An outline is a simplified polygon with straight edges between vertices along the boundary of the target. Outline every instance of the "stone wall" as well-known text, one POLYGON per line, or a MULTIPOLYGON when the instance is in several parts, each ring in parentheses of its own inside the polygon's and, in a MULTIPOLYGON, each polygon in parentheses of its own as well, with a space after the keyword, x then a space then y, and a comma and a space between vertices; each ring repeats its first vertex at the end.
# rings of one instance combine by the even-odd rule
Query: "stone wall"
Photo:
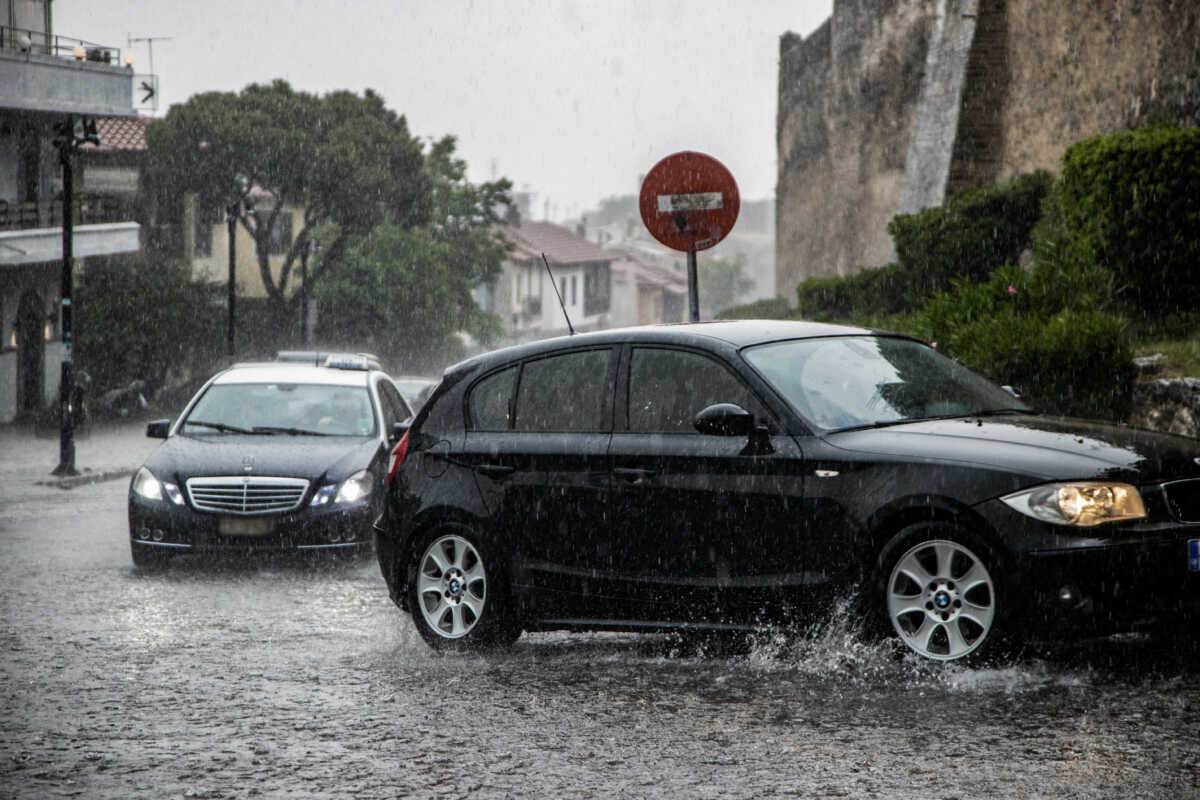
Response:
POLYGON ((833 17, 806 39, 789 34, 781 40, 780 90, 777 128, 779 172, 776 206, 776 287, 779 294, 794 301, 794 287, 802 277, 852 274, 861 263, 886 263, 893 253, 890 238, 870 234, 886 227, 897 207, 912 121, 924 71, 934 0, 835 0, 833 17))
POLYGON ((796 283, 808 277, 852 274, 865 266, 880 266, 894 257, 886 225, 898 211, 940 204, 949 192, 1040 169, 1057 171, 1064 149, 1084 137, 1127 129, 1158 116, 1200 126, 1200 2, 1187 0, 834 0, 832 18, 806 39, 788 33, 781 38, 777 142, 778 146, 776 292, 794 303, 796 283))
POLYGON ((1134 394, 1134 406, 1130 422, 1134 426, 1200 438, 1200 379, 1193 378, 1143 380, 1137 384, 1134 394))

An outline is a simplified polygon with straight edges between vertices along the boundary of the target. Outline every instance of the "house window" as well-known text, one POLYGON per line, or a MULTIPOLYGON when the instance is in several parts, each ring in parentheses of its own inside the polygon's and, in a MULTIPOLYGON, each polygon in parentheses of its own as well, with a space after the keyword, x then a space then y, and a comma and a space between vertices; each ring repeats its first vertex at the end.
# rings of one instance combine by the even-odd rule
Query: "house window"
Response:
POLYGON ((609 262, 601 262, 589 266, 584 273, 583 299, 584 305, 584 314, 589 316, 608 312, 610 308, 611 276, 611 270, 609 262))
POLYGON ((570 283, 571 295, 570 299, 570 303, 573 307, 577 303, 576 294, 577 279, 576 276, 571 276, 570 283))
POLYGON ((272 216, 268 236, 268 255, 286 255, 291 247, 293 239, 292 232, 292 215, 286 211, 280 211, 272 216))

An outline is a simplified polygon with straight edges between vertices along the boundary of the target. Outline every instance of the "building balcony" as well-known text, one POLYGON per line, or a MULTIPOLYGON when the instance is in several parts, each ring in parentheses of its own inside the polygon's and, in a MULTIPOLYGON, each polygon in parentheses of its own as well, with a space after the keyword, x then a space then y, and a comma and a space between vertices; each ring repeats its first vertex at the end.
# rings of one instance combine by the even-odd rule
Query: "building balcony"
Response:
MULTIPOLYGON (((0 200, 0 265, 16 265, 62 260, 62 202, 42 203, 27 203, 11 206, 0 200)), ((73 230, 73 255, 78 258, 138 251, 140 247, 140 225, 121 214, 118 206, 110 201, 83 198, 73 204, 72 226, 73 230)))
POLYGON ((71 113, 98 116, 129 116, 133 114, 133 71, 131 66, 121 66, 120 48, 91 43, 84 40, 0 26, 0 72, 5 76, 0 85, 0 108, 49 113, 71 113))

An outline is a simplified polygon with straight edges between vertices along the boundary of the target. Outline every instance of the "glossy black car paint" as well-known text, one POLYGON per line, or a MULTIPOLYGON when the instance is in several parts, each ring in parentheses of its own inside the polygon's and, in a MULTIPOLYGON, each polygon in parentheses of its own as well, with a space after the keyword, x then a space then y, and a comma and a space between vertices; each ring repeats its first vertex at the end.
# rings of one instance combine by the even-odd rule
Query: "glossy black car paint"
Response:
POLYGON ((503 556, 513 602, 524 628, 649 629, 754 625, 829 606, 865 590, 906 526, 933 520, 959 524, 996 551, 1005 588, 1006 617, 1077 633, 1122 630, 1145 623, 1193 620, 1200 604, 1200 574, 1187 570, 1187 541, 1200 537, 1200 525, 1176 519, 1163 497, 1162 482, 1200 478, 1200 445, 1195 440, 1115 426, 1027 414, 927 420, 870 429, 825 433, 798 416, 739 355, 749 345, 797 338, 871 333, 840 327, 788 322, 733 322, 654 327, 595 333, 540 342, 487 354, 452 367, 411 428, 406 458, 391 487, 384 514, 376 525, 376 552, 394 602, 406 607, 406 588, 415 575, 415 548, 427 532, 452 523, 472 532, 503 556), (484 434, 467 429, 466 391, 501 367, 545 354, 583 348, 612 348, 613 366, 606 380, 612 403, 611 431, 577 434, 484 434), (716 358, 743 381, 765 410, 758 429, 749 436, 666 437, 629 434, 622 412, 630 347, 633 343, 687 349, 716 358), (1115 479, 1137 485, 1146 502, 1148 519, 1081 529, 1054 525, 1020 514, 998 498, 1052 480, 1115 479))
POLYGON ((381 513, 389 450, 395 440, 390 427, 397 421, 411 419, 411 412, 385 373, 374 369, 348 369, 345 380, 329 377, 341 370, 336 367, 291 365, 285 361, 237 365, 212 377, 193 397, 176 420, 158 420, 147 425, 147 435, 165 440, 142 465, 160 481, 170 482, 180 489, 181 503, 144 498, 134 488, 137 476, 131 481, 128 505, 130 544, 135 564, 142 566, 160 565, 173 556, 188 553, 341 553, 353 556, 368 556, 373 550, 372 522, 381 513), (186 433, 184 422, 208 389, 230 376, 233 383, 245 382, 234 375, 240 372, 266 382, 283 381, 354 387, 368 394, 374 432, 368 435, 323 435, 284 430, 254 433, 199 428, 204 434, 186 433), (187 487, 189 478, 228 477, 304 479, 309 482, 298 504, 291 511, 253 514, 220 513, 195 507, 187 487), (356 501, 313 504, 314 496, 325 487, 338 486, 363 469, 371 475, 371 492, 356 501), (269 528, 266 532, 221 532, 221 526, 235 520, 264 520, 269 528))
POLYGON ((244 474, 244 465, 252 462, 254 474, 306 478, 310 485, 296 510, 272 517, 272 532, 261 535, 223 535, 218 531, 219 514, 197 512, 186 498, 183 505, 149 501, 130 491, 129 518, 131 533, 143 528, 163 531, 162 544, 146 544, 133 537, 133 546, 166 548, 173 552, 277 552, 331 550, 370 553, 370 525, 381 509, 382 492, 376 490, 367 500, 345 505, 331 503, 314 509, 310 504, 314 495, 323 485, 339 483, 364 468, 376 476, 376 486, 382 486, 387 454, 377 437, 298 437, 283 435, 216 434, 203 437, 176 435, 164 442, 144 464, 158 477, 185 488, 188 478, 244 474))

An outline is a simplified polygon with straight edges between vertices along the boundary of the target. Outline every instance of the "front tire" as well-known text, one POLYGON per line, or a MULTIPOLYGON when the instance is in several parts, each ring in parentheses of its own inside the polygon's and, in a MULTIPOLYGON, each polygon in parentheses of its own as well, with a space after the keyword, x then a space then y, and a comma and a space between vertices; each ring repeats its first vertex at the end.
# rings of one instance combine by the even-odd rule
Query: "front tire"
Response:
POLYGON ((511 644, 520 634, 520 628, 512 617, 503 564, 472 532, 460 529, 443 529, 426 537, 416 551, 415 574, 408 584, 409 601, 414 623, 423 639, 436 650, 475 651, 511 644))
POLYGON ((944 523, 930 523, 911 526, 892 539, 881 555, 874 584, 878 607, 889 630, 909 649, 923 658, 940 661, 975 661, 998 650, 1007 611, 999 558, 993 548, 961 526, 944 523))

